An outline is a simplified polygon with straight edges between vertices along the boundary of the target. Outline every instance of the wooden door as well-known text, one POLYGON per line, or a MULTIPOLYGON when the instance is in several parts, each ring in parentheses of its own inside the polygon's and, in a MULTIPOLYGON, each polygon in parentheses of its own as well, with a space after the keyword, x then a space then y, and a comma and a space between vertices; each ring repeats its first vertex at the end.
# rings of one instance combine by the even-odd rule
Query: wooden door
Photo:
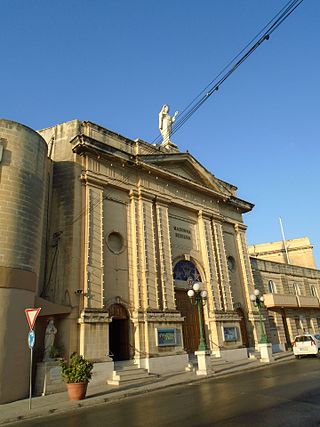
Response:
POLYGON ((239 306, 236 310, 237 314, 241 317, 240 324, 240 330, 241 334, 242 342, 245 347, 249 347, 249 341, 246 323, 245 315, 243 309, 240 307, 239 306))
POLYGON ((181 315, 185 318, 182 329, 183 331, 183 336, 184 348, 188 353, 192 353, 198 349, 200 338, 199 320, 198 315, 197 307, 191 304, 189 297, 187 295, 186 290, 176 290, 176 302, 177 310, 181 312, 181 315))

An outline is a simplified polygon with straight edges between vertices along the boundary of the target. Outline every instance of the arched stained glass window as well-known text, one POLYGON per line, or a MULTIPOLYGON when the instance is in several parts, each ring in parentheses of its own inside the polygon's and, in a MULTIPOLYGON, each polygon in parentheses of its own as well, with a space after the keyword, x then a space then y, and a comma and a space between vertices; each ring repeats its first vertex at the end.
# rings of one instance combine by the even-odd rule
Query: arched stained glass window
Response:
POLYGON ((175 280, 187 281, 191 279, 192 281, 197 282, 202 282, 200 274, 195 265, 192 261, 181 260, 174 266, 173 275, 175 280))

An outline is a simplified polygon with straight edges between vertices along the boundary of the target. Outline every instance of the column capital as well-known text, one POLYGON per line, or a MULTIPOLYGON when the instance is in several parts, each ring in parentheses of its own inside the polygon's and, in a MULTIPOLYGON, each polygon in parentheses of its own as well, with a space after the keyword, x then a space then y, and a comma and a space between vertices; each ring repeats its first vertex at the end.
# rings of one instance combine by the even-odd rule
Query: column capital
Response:
POLYGON ((247 228, 247 226, 245 224, 241 223, 234 223, 234 228, 236 232, 246 232, 247 228))

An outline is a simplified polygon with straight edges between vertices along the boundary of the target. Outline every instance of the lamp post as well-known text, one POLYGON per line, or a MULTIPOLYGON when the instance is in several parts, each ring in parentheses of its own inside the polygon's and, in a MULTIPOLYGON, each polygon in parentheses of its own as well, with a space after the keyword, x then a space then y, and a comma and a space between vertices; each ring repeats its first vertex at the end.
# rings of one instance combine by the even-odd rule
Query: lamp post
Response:
POLYGON ((253 294, 250 295, 250 299, 258 309, 260 322, 261 332, 261 336, 259 340, 259 344, 264 344, 268 343, 266 335, 262 318, 261 310, 264 306, 264 298, 262 294, 260 297, 260 291, 257 289, 255 289, 253 294))
POLYGON ((204 339, 203 332, 202 318, 201 307, 205 305, 206 304, 207 296, 207 291, 203 290, 201 290, 201 284, 197 282, 195 282, 192 287, 192 289, 187 290, 187 294, 190 299, 190 301, 193 305, 197 306, 198 312, 199 321, 200 335, 200 339, 199 344, 198 351, 206 351, 207 347, 204 339))

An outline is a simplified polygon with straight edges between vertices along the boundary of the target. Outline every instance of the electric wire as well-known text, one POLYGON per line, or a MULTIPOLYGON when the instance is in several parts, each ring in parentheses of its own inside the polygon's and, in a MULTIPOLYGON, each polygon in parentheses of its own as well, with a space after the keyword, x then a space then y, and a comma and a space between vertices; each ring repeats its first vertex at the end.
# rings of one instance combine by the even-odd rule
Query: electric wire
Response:
MULTIPOLYGON (((177 119, 172 128, 172 134, 178 131, 192 116, 214 92, 218 90, 221 85, 246 59, 260 46, 263 41, 268 40, 270 35, 281 25, 284 20, 288 18, 293 12, 304 0, 289 0, 286 4, 246 45, 219 73, 184 109, 181 114, 179 119, 177 119), (246 52, 235 64, 235 62, 246 50, 246 52), (216 80, 221 76, 222 76, 218 81, 216 80), (257 41, 253 44, 256 39, 257 41), (233 63, 234 65, 230 68, 233 63)), ((112 190, 110 192, 97 200, 91 206, 87 206, 68 225, 73 225, 83 217, 91 212, 101 205, 111 194, 112 190)), ((122 182, 124 183, 128 183, 129 176, 122 182)), ((154 142, 160 139, 162 135, 159 135, 154 141, 154 142)))
MULTIPOLYGON (((270 36, 294 11, 304 0, 290 0, 257 34, 225 67, 218 74, 183 110, 179 117, 174 123, 172 127, 172 134, 176 133, 209 98, 214 93, 219 90, 220 87, 231 75, 264 41, 269 40, 270 36), (236 61, 240 56, 240 60, 236 61)), ((161 134, 152 142, 158 144, 161 140, 161 134)))

